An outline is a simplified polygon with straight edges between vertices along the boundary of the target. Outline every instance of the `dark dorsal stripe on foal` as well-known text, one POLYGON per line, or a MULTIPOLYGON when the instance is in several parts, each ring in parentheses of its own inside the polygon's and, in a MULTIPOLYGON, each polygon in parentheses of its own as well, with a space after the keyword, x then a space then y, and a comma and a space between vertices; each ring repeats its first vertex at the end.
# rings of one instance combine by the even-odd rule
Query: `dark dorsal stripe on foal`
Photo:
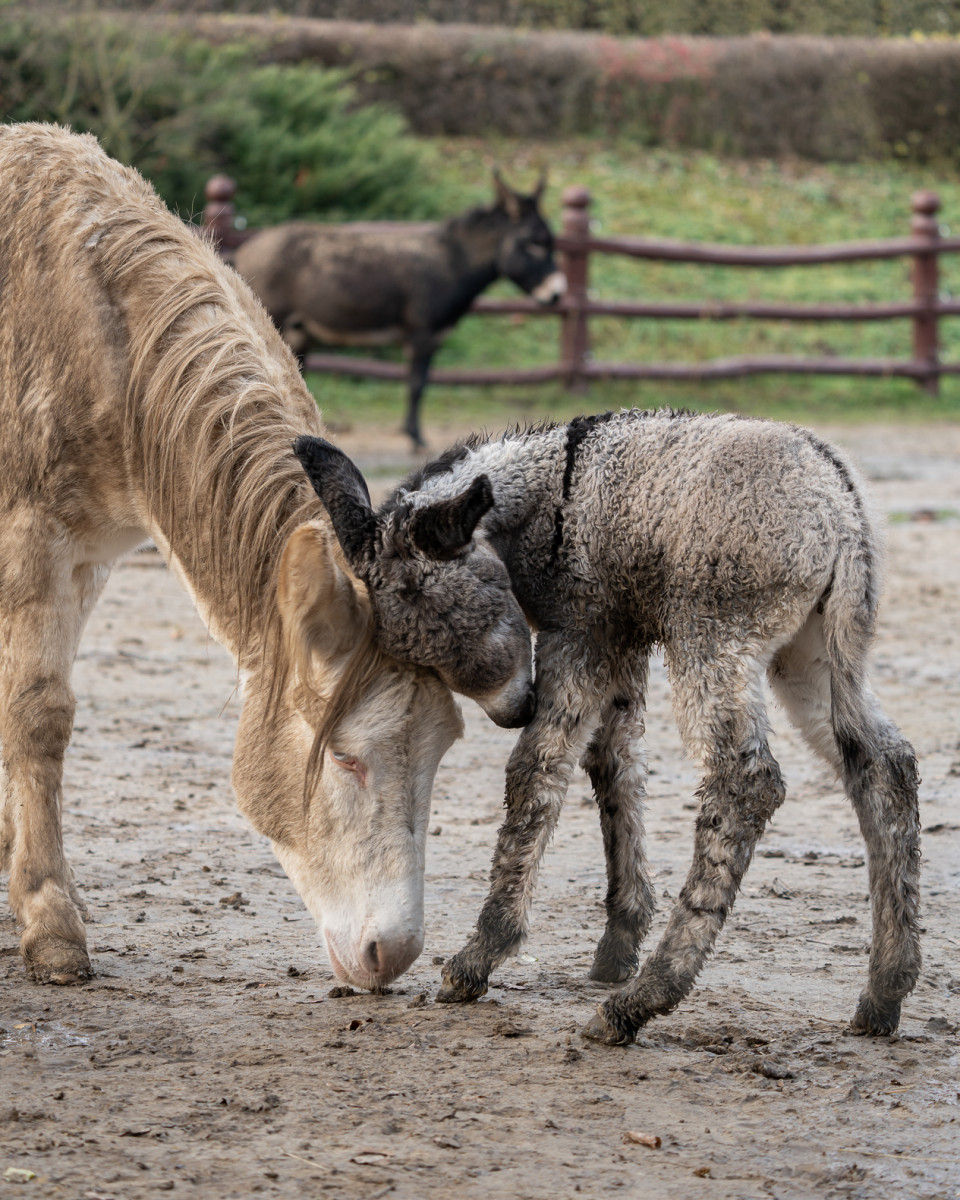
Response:
MULTIPOLYGON (((851 494, 860 524, 861 541, 861 554, 866 567, 867 579, 867 590, 863 599, 870 613, 875 612, 879 602, 879 582, 873 555, 865 533, 868 523, 861 496, 843 460, 839 458, 833 448, 809 431, 802 430, 811 446, 835 468, 847 492, 851 494)), ((833 583, 833 579, 821 601, 826 600, 833 583)))
POLYGON ((555 562, 560 550, 563 538, 564 506, 569 499, 578 450, 583 443, 598 426, 607 422, 618 414, 611 410, 604 413, 579 416, 568 422, 565 449, 565 460, 561 500, 556 509, 554 534, 550 557, 550 565, 555 562))

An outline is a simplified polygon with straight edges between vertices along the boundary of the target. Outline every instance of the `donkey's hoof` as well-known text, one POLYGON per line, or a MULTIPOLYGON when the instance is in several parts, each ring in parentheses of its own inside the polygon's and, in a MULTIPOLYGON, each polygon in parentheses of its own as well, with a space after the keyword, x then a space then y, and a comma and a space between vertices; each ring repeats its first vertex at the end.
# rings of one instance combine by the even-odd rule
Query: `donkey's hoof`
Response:
POLYGON ((597 1013, 581 1031, 581 1037, 609 1045, 627 1045, 633 1042, 634 1035, 619 1030, 610 1024, 605 1017, 601 1006, 597 1008, 597 1013))
POLYGON ((81 984, 92 978, 94 973, 88 956, 84 948, 60 939, 52 939, 33 945, 24 957, 28 976, 34 983, 67 986, 81 984))
POLYGON ((857 1034, 873 1036, 888 1036, 895 1033, 899 1024, 902 1003, 898 1000, 883 1004, 862 995, 851 1025, 852 1031, 857 1034))

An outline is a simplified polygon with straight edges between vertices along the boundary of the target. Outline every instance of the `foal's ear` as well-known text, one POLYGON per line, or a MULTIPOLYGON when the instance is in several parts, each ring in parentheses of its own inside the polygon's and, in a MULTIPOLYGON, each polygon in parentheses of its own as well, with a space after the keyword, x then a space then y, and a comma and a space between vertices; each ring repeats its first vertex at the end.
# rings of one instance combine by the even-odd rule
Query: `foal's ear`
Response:
POLYGON ((343 452, 323 438, 301 435, 293 444, 293 449, 329 515, 335 532, 346 557, 352 568, 360 575, 373 558, 376 523, 367 486, 359 470, 343 452))
POLYGON ((497 167, 493 171, 493 178, 497 200, 506 210, 511 219, 519 220, 522 213, 520 196, 510 188, 503 178, 497 167))
POLYGON ((281 557, 278 574, 277 601, 284 632, 297 651, 310 650, 326 660, 346 655, 358 642, 370 619, 350 577, 337 563, 331 535, 320 522, 310 522, 295 529, 288 540, 281 557))
POLYGON ((469 544, 479 520, 494 506, 493 489, 486 475, 481 475, 458 497, 415 510, 410 519, 410 536, 416 547, 429 557, 440 559, 449 559, 469 544))

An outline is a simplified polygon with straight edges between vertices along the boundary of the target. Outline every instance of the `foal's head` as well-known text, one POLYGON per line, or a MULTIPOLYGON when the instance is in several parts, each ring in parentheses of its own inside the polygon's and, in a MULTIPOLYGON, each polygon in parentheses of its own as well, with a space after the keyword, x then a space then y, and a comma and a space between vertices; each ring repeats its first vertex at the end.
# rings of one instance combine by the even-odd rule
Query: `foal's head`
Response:
POLYGON ((299 438, 294 447, 328 513, 351 570, 369 587, 380 647, 399 660, 433 669, 450 688, 477 701, 497 724, 508 728, 526 724, 533 716, 534 698, 530 633, 501 560, 481 539, 474 541, 475 528, 494 503, 488 479, 479 477, 460 496, 414 507, 402 503, 383 515, 374 514, 365 482, 354 464, 339 450, 321 438, 299 438))

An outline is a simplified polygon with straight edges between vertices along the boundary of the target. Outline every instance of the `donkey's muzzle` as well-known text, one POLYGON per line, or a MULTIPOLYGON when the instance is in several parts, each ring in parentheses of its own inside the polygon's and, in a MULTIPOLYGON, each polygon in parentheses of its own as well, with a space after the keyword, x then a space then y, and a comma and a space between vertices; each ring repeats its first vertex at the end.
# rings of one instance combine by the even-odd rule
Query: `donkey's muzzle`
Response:
POLYGON ((365 989, 376 990, 389 984, 410 967, 422 951, 424 938, 422 931, 380 934, 375 931, 366 935, 350 950, 340 946, 328 930, 324 930, 327 949, 336 976, 343 981, 365 989))
POLYGON ((532 684, 517 702, 502 705, 494 704, 482 704, 487 714, 500 728, 519 728, 528 724, 533 718, 536 707, 536 693, 532 684))
POLYGON ((549 306, 557 304, 565 294, 567 289, 567 279, 562 271, 554 271, 543 282, 533 289, 531 293, 535 300, 542 305, 549 306))

